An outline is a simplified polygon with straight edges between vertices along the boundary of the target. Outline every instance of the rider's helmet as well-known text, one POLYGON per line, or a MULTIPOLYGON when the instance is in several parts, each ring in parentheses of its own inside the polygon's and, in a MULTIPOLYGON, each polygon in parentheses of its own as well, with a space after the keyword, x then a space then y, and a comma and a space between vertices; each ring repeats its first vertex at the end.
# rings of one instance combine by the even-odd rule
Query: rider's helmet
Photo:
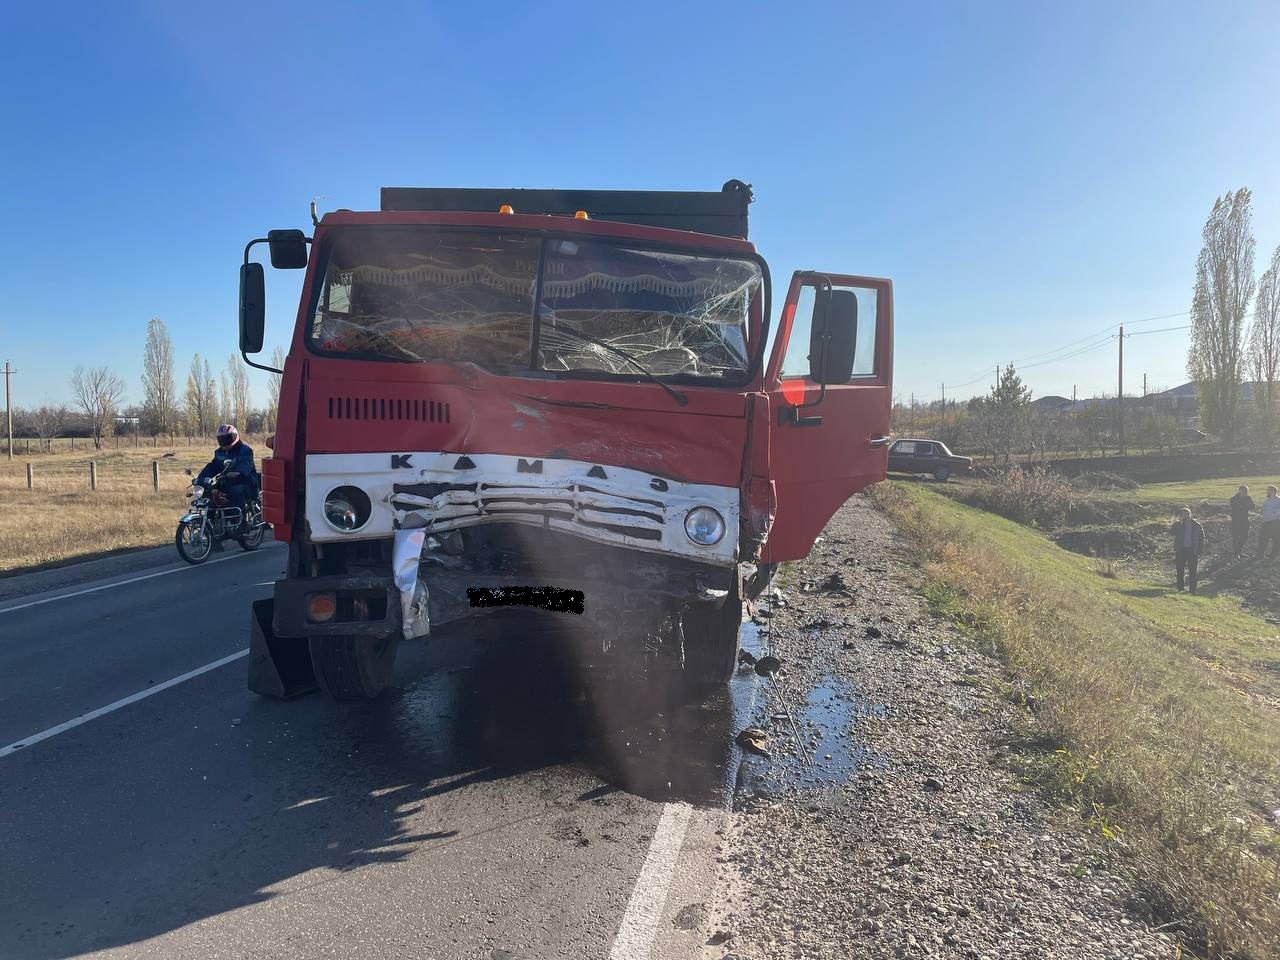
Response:
POLYGON ((216 435, 218 446, 224 448, 228 448, 236 444, 239 439, 239 434, 235 426, 230 424, 223 424, 218 427, 216 435))

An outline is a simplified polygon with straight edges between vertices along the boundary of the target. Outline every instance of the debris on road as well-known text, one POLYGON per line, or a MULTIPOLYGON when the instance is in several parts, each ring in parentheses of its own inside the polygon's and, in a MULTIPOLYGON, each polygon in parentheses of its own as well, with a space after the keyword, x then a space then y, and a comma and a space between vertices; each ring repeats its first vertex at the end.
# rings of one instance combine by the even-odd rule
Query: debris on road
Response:
POLYGON ((766 655, 755 660, 754 665, 755 672, 762 677, 771 677, 783 668, 781 661, 776 657, 770 655, 766 655))
POLYGON ((794 569, 805 599, 794 611, 775 608, 769 627, 769 650, 788 665, 784 681, 761 685, 756 716, 772 725, 771 754, 747 757, 723 848, 713 931, 736 930, 731 942, 708 943, 704 956, 725 960, 956 958, 1122 957, 1161 960, 1179 955, 1176 937, 1150 914, 1132 881, 1109 867, 1110 848, 1024 788, 1013 771, 1000 765, 1010 726, 1020 708, 997 693, 1000 666, 929 612, 918 590, 921 575, 886 518, 858 496, 829 523, 823 550, 794 569), (814 632, 815 618, 862 625, 814 632), (849 562, 855 550, 876 564, 849 562), (844 572, 836 582, 829 572, 838 565, 844 572))
POLYGON ((768 735, 764 730, 754 727, 747 727, 736 736, 736 743, 745 749, 762 756, 768 756, 768 746, 769 740, 768 735))

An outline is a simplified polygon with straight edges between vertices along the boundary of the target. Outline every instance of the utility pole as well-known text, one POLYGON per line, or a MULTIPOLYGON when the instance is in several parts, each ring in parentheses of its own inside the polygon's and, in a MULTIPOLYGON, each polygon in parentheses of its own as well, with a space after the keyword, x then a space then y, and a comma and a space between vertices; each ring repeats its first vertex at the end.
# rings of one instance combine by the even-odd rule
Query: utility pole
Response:
POLYGON ((1147 377, 1147 373, 1143 373, 1143 398, 1146 398, 1148 394, 1147 377))
POLYGON ((6 360, 4 368, 7 432, 7 449, 8 459, 12 460, 14 455, 13 444, 12 407, 10 382, 11 376, 17 372, 11 368, 10 362, 6 360))
POLYGON ((945 428, 946 406, 945 387, 945 383, 941 383, 941 425, 945 428))
POLYGON ((1124 434, 1123 387, 1124 382, 1123 371, 1123 353, 1124 327, 1120 324, 1118 339, 1119 348, 1118 359, 1118 383, 1117 406, 1118 440, 1119 451, 1122 456, 1126 454, 1124 434))

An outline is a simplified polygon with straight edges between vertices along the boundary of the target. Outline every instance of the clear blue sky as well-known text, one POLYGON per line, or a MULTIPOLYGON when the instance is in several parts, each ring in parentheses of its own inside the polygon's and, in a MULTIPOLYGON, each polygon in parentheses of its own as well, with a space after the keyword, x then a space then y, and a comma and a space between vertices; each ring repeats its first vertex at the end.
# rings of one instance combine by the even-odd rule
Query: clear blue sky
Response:
MULTIPOLYGON (((796 267, 892 276, 897 294, 896 392, 927 399, 999 362, 1039 354, 1114 323, 1187 310, 1201 225, 1216 195, 1243 184, 1253 188, 1260 267, 1280 240, 1280 8, 1275 3, 705 4, 673 4, 349 4, 86 5, 23 4, 6 10, 4 138, 0 138, 0 260, 6 298, 0 317, 0 358, 14 361, 17 404, 68 397, 67 375, 77 363, 115 366, 137 400, 146 319, 161 316, 174 335, 180 384, 193 350, 211 354, 219 367, 234 348, 236 278, 243 242, 271 227, 305 227, 311 197, 328 207, 375 208, 381 184, 715 189, 731 176, 754 183, 752 232, 780 287, 796 267)), ((1137 337, 1126 346, 1130 389, 1183 382, 1185 333, 1137 337)), ((1037 394, 1114 390, 1114 349, 1026 371, 1037 394)), ((296 305, 297 273, 270 280, 268 344, 286 341, 296 305)))

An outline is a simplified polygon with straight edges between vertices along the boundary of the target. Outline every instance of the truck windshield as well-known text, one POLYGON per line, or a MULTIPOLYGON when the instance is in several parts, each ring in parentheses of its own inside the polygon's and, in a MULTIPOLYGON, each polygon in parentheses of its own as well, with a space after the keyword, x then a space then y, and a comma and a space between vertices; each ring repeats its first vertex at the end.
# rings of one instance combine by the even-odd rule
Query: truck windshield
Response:
POLYGON ((739 379, 748 369, 747 323, 764 281, 758 264, 750 260, 649 250, 603 239, 549 239, 517 233, 465 232, 417 228, 350 228, 338 234, 330 249, 308 336, 319 351, 406 361, 467 361, 497 372, 534 370, 589 376, 637 376, 638 366, 659 377, 739 379))

